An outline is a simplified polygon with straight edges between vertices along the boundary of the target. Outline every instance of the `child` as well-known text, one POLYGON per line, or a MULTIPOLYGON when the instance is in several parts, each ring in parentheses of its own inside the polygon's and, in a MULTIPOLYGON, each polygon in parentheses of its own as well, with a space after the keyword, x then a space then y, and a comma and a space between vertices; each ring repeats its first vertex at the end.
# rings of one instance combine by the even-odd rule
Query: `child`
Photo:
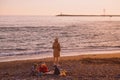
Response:
POLYGON ((58 75, 66 77, 64 76, 66 76, 66 72, 68 71, 64 70, 60 71, 57 65, 53 66, 55 67, 54 71, 54 75, 58 75))
POLYGON ((38 64, 35 63, 32 67, 31 70, 31 74, 32 76, 36 76, 37 74, 37 70, 38 64))
POLYGON ((40 76, 48 72, 49 71, 47 65, 44 63, 43 63, 39 65, 38 70, 38 76, 40 76))
POLYGON ((56 66, 58 65, 54 65, 55 69, 54 70, 54 74, 56 75, 60 75, 60 71, 58 67, 56 66))

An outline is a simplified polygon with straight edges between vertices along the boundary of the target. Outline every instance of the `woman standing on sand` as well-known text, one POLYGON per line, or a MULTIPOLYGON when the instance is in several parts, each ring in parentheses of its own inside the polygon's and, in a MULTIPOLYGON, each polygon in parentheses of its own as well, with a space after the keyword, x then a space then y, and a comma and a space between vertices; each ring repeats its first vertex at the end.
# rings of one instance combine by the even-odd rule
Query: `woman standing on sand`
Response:
POLYGON ((58 38, 55 38, 52 48, 53 48, 53 52, 54 60, 54 65, 59 65, 59 63, 60 51, 61 50, 60 45, 58 41, 58 38))

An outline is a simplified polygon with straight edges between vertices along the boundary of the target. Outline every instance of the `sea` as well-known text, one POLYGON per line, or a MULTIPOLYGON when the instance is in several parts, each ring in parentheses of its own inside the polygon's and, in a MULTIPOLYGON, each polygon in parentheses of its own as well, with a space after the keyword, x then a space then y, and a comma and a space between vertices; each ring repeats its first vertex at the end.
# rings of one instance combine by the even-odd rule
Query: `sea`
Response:
POLYGON ((30 15, 32 16, 13 15, 15 16, 0 16, 0 61, 7 61, 18 60, 27 59, 42 58, 51 57, 53 56, 53 52, 52 45, 54 41, 55 38, 58 37, 60 45, 61 45, 61 56, 81 55, 97 53, 109 51, 109 52, 114 51, 120 51, 120 17, 76 17, 48 16, 30 15))

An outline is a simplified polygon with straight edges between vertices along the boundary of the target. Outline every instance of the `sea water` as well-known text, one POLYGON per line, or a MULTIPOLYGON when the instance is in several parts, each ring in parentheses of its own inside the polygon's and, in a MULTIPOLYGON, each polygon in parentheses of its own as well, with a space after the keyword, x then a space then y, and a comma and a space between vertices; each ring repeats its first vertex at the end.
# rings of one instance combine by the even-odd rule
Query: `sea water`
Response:
POLYGON ((111 17, 113 18, 107 17, 66 17, 48 16, 0 16, 0 58, 4 58, 5 60, 9 55, 9 57, 18 56, 28 55, 27 56, 39 55, 39 57, 47 57, 52 56, 52 45, 56 36, 57 38, 58 36, 61 47, 61 55, 65 55, 69 56, 70 55, 74 55, 78 54, 79 56, 82 52, 83 53, 99 51, 119 51, 120 49, 120 17, 111 17))

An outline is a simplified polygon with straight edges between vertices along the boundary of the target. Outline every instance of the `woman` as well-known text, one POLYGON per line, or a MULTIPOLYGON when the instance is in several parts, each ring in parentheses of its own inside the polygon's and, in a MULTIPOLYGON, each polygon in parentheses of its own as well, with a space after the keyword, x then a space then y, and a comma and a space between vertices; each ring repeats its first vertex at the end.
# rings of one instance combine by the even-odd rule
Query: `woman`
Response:
POLYGON ((62 49, 60 49, 60 45, 58 41, 58 39, 57 37, 54 41, 53 46, 52 45, 53 51, 54 61, 54 65, 59 65, 60 50, 62 49))

